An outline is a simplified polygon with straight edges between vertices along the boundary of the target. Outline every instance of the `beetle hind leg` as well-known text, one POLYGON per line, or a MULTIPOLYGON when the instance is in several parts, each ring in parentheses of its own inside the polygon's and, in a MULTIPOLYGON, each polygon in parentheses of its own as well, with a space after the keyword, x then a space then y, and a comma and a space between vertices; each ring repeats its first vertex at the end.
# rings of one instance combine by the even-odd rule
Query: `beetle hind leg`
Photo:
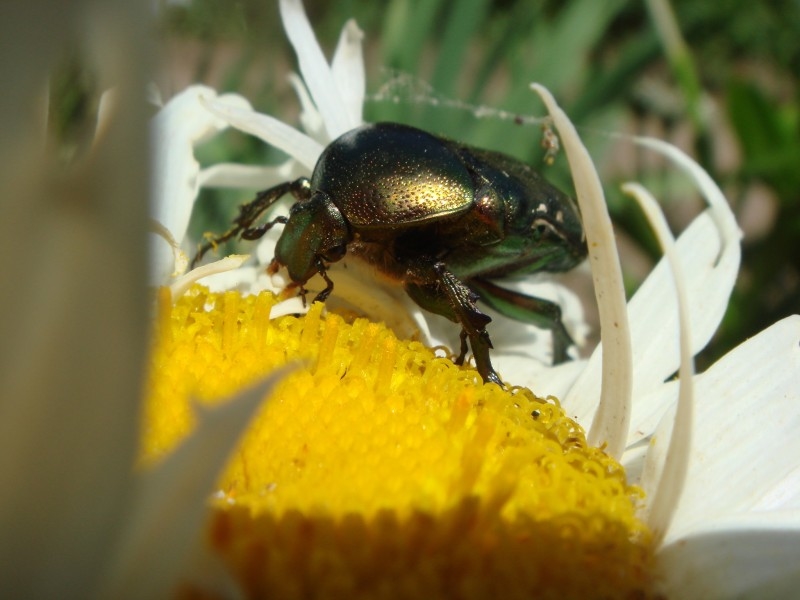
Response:
POLYGON ((416 268, 405 284, 406 291, 413 300, 424 309, 441 315, 461 325, 461 351, 455 363, 462 364, 466 353, 466 339, 469 339, 477 369, 483 380, 503 386, 502 382, 492 366, 489 354, 492 344, 485 327, 492 319, 480 311, 475 304, 477 297, 468 287, 447 269, 443 262, 433 264, 430 270, 416 268))
POLYGON ((460 366, 464 364, 465 359, 468 348, 467 340, 468 338, 467 332, 462 328, 460 335, 460 350, 458 355, 453 361, 455 364, 460 366))
POLYGON ((553 364, 558 364, 566 361, 570 358, 567 353, 568 348, 574 344, 561 319, 561 308, 557 303, 540 298, 530 296, 504 288, 484 279, 470 279, 470 287, 476 290, 480 295, 481 300, 491 307, 509 318, 551 331, 553 341, 553 364))

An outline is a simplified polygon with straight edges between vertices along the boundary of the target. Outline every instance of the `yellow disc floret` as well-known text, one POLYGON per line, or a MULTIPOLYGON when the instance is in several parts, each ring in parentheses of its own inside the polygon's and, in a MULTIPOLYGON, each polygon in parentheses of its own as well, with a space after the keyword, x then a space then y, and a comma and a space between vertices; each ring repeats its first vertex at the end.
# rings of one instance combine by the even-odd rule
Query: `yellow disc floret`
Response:
POLYGON ((254 420, 219 483, 207 538, 249 597, 296 598, 649 598, 653 558, 649 532, 634 515, 640 492, 626 483, 624 469, 598 449, 588 446, 581 428, 566 416, 555 398, 538 398, 525 389, 505 390, 494 384, 484 385, 474 369, 460 367, 417 342, 399 340, 386 327, 360 318, 350 322, 314 303, 306 316, 269 319, 276 297, 267 293, 244 297, 235 292, 212 294, 198 287, 172 305, 167 292, 161 297, 145 413, 143 462, 155 461, 192 430, 191 402, 215 403, 281 366, 297 360, 302 366, 282 381, 254 420))

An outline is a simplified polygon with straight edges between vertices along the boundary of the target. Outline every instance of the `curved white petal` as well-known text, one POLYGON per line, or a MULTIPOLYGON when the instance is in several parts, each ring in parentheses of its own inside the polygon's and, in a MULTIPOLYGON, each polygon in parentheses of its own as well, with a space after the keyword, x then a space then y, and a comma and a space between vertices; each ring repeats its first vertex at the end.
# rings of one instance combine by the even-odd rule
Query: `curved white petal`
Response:
POLYGON ((218 163, 199 172, 198 181, 201 187, 210 187, 244 189, 263 190, 284 182, 293 180, 307 172, 297 161, 290 159, 277 166, 266 166, 248 165, 233 163, 218 163))
POLYGON ((308 87, 317 108, 322 115, 330 140, 334 139, 355 126, 350 120, 347 108, 337 86, 331 69, 327 62, 317 41, 300 0, 280 0, 280 11, 286 33, 296 52, 301 74, 308 87))
POLYGON ((303 128, 308 135, 322 145, 326 145, 331 141, 322 116, 317 109, 310 96, 307 88, 301 78, 294 73, 290 73, 288 78, 297 95, 301 105, 300 120, 303 128))
POLYGON ((230 106, 208 97, 202 97, 201 102, 214 114, 235 128, 258 137, 267 143, 281 150, 298 161, 311 173, 323 148, 321 144, 290 126, 273 117, 252 111, 230 106))
POLYGON ((800 510, 751 514, 717 521, 661 549, 657 554, 661 573, 662 591, 665 597, 686 600, 728 600, 734 598, 768 600, 782 600, 796 597, 800 588, 800 510))
POLYGON ((619 256, 599 177, 585 148, 580 141, 575 128, 547 90, 538 84, 530 85, 542 98, 561 137, 562 145, 569 161, 578 200, 584 222, 590 261, 600 317, 602 339, 607 349, 606 355, 602 360, 602 378, 599 371, 582 375, 565 400, 571 411, 576 398, 590 397, 595 399, 593 406, 597 407, 588 436, 590 443, 596 445, 606 444, 607 452, 617 458, 622 457, 629 428, 631 409, 631 383, 632 377, 631 344, 619 256))
MULTIPOLYGON (((698 428, 693 444, 688 480, 665 544, 705 523, 732 514, 745 512, 766 504, 775 507, 777 498, 784 494, 790 499, 796 496, 798 458, 800 452, 800 316, 795 315, 779 322, 730 352, 705 373, 696 377, 696 421, 698 428)), ((669 412, 663 420, 668 421, 671 417, 669 412)))
POLYGON ((660 542, 674 516, 680 496, 685 484, 693 434, 694 390, 693 380, 694 368, 690 346, 691 332, 688 323, 688 307, 683 276, 675 249, 675 243, 665 217, 656 200, 644 187, 636 183, 628 183, 622 186, 624 192, 634 197, 640 205, 655 233, 671 271, 677 308, 678 335, 680 348, 679 389, 674 421, 669 432, 653 438, 645 461, 641 485, 649 498, 644 511, 644 518, 654 535, 654 543, 660 542))
MULTIPOLYGON (((717 328, 726 308, 738 271, 741 253, 735 219, 716 185, 709 179, 697 183, 712 206, 693 221, 676 241, 681 269, 684 274, 690 311, 691 344, 692 352, 696 353, 706 345, 717 328)), ((675 299, 671 292, 670 274, 666 261, 662 259, 636 292, 628 305, 631 327, 633 352, 636 362, 633 381, 633 392, 638 401, 634 413, 642 409, 646 413, 652 409, 641 406, 642 399, 658 399, 660 395, 650 394, 677 370, 679 361, 675 299)), ((601 367, 602 348, 598 347, 581 379, 569 396, 570 404, 583 422, 591 417, 600 396, 588 382, 598 379, 601 367)), ((643 425, 632 419, 632 430, 643 425)), ((688 170, 688 166, 682 162, 679 167, 688 170)))
POLYGON ((170 290, 173 298, 177 298, 183 295, 190 287, 203 278, 213 275, 226 272, 238 270, 249 257, 249 255, 229 255, 229 256, 211 263, 202 265, 192 270, 180 277, 170 285, 170 290))
POLYGON ((342 30, 332 62, 332 73, 347 110, 350 128, 356 127, 362 123, 362 112, 366 88, 362 44, 363 34, 354 19, 347 22, 342 30))
MULTIPOLYGON (((204 108, 199 101, 200 97, 216 98, 216 92, 210 88, 198 85, 190 87, 171 99, 152 120, 151 135, 154 150, 151 213, 152 218, 168 230, 178 243, 185 237, 191 213, 199 188, 198 176, 200 168, 194 156, 194 146, 225 128, 227 124, 204 108)), ((151 236, 151 282, 167 282, 175 269, 173 249, 160 236, 151 236)), ((215 99, 222 106, 250 107, 242 96, 227 95, 215 99)))
POLYGON ((181 247, 180 243, 174 238, 169 230, 154 219, 150 219, 150 230, 148 234, 149 246, 151 250, 149 257, 150 261, 149 282, 151 286, 161 286, 167 281, 184 273, 189 263, 188 257, 181 247), (172 266, 172 272, 166 271, 172 266))

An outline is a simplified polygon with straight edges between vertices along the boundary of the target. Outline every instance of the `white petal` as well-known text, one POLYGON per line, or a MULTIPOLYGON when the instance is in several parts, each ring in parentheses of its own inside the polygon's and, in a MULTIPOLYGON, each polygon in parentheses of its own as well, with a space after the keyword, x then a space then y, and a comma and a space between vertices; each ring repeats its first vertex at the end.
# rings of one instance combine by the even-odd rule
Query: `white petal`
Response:
POLYGON ((296 52, 302 77, 308 86, 317 108, 322 115, 330 140, 334 139, 359 124, 351 122, 345 103, 339 92, 332 72, 317 41, 300 0, 280 0, 280 11, 286 33, 296 52))
MULTIPOLYGON (((198 188, 197 176, 200 166, 194 157, 194 145, 227 126, 225 122, 208 112, 199 102, 199 97, 216 98, 216 91, 205 86, 192 86, 172 98, 154 118, 152 124, 152 134, 155 156, 153 163, 153 218, 169 230, 176 240, 183 240, 198 188)), ((237 96, 215 100, 223 106, 243 106, 247 103, 237 96)))
POLYGON ((599 371, 581 377, 565 400, 572 412, 577 397, 583 400, 585 396, 600 400, 593 403, 597 407, 588 437, 593 446, 605 443, 610 455, 618 458, 622 456, 628 434, 631 411, 631 344, 619 256, 599 177, 585 148, 580 141, 574 127, 547 90, 538 84, 532 84, 532 88, 541 96, 561 137, 562 145, 569 161, 578 200, 585 226, 589 257, 600 316, 602 341, 606 347, 606 354, 602 361, 602 378, 599 371))
MULTIPOLYGON (((704 348, 716 330, 725 312, 741 261, 740 233, 733 214, 720 189, 703 169, 682 151, 668 143, 653 138, 635 138, 636 143, 653 149, 666 156, 685 172, 691 176, 709 205, 709 209, 702 215, 685 232, 680 245, 682 270, 686 278, 691 311, 692 352, 696 353, 704 348), (708 221, 712 221, 716 227, 711 228, 708 221)), ((663 291, 668 275, 662 261, 631 300, 629 308, 634 329, 634 345, 636 356, 642 358, 637 364, 634 393, 639 394, 658 386, 677 369, 677 344, 675 336, 674 298, 664 298, 663 291)))
POLYGON ((200 280, 215 274, 238 270, 249 257, 248 255, 230 255, 220 260, 199 266, 177 279, 174 283, 170 285, 170 290, 173 298, 177 298, 181 296, 193 285, 200 280))
POLYGON ((362 121, 362 112, 366 88, 363 56, 361 43, 364 36, 355 21, 351 19, 347 22, 342 30, 332 63, 332 70, 335 81, 346 107, 351 128, 360 125, 362 121))
POLYGON ((331 141, 328 135, 323 118, 312 101, 307 88, 301 78, 292 72, 289 76, 289 82, 295 90, 301 105, 300 120, 303 128, 308 135, 321 144, 326 145, 331 141))
POLYGON ((628 437, 627 445, 631 446, 646 438, 649 438, 656 429, 667 411, 671 409, 678 396, 678 382, 674 380, 664 384, 652 392, 636 398, 633 407, 631 425, 631 430, 628 437))
MULTIPOLYGON (((692 350, 695 354, 706 345, 717 328, 726 308, 740 263, 740 249, 735 221, 731 212, 716 186, 710 191, 707 180, 697 182, 712 207, 697 217, 678 239, 677 246, 682 271, 685 277, 690 313, 690 326, 692 333, 692 350)), ((638 405, 642 398, 658 399, 660 395, 649 395, 678 369, 678 357, 677 322, 674 295, 669 292, 671 276, 666 261, 662 259, 636 292, 628 306, 631 328, 633 352, 636 362, 633 381, 633 393, 638 405)), ((601 368, 602 349, 598 348, 581 380, 569 397, 570 405, 580 417, 582 422, 591 418, 599 397, 597 390, 587 383, 598 379, 601 368)), ((633 422, 633 430, 641 425, 633 422)))
MULTIPOLYGON (((257 263, 260 265, 267 265, 273 260, 277 243, 283 231, 283 227, 273 227, 259 240, 256 251, 257 263)), ((281 215, 288 215, 291 203, 284 203, 277 205, 270 214, 276 216, 281 215)))
MULTIPOLYGON (((154 149, 151 217, 171 233, 173 239, 180 244, 186 234, 191 213, 199 188, 199 165, 194 156, 195 145, 226 127, 226 123, 210 113, 198 102, 201 96, 216 97, 216 91, 205 86, 192 86, 172 98, 167 104, 153 119, 151 126, 151 135, 154 149)), ((175 270, 173 249, 162 237, 150 236, 150 282, 163 283, 169 280, 175 270)), ((225 95, 216 101, 223 105, 245 107, 250 106, 242 97, 234 95, 225 95)))
POLYGON ((657 555, 665 597, 687 600, 770 599, 787 599, 796 597, 800 588, 800 511, 750 514, 716 522, 662 548, 657 555))
POLYGON ((274 373, 264 381, 239 394, 235 400, 210 408, 197 408, 197 425, 192 435, 166 456, 159 465, 140 474, 133 504, 136 509, 125 524, 126 529, 111 572, 104 586, 102 597, 115 598, 157 598, 178 581, 192 553, 192 546, 201 542, 201 528, 207 509, 207 499, 235 444, 255 410, 287 372, 285 368, 274 373))
MULTIPOLYGON (((717 328, 725 311, 740 263, 740 248, 738 243, 727 245, 719 261, 715 264, 720 248, 720 240, 707 211, 699 216, 682 235, 678 245, 682 267, 687 280, 687 291, 691 308, 692 352, 697 353, 706 345, 717 328)), ((664 289, 668 274, 662 260, 632 299, 630 305, 631 318, 634 323, 634 342, 636 350, 638 376, 635 380, 635 392, 642 393, 648 391, 662 382, 674 372, 677 366, 677 340, 674 334, 676 323, 674 317, 669 316, 674 312, 674 301, 665 296, 664 289)))
MULTIPOLYGON (((661 383, 676 370, 675 360, 664 356, 668 348, 670 354, 677 351, 677 336, 661 323, 674 321, 666 311, 674 308, 674 301, 665 292, 669 275, 662 260, 639 289, 630 304, 632 317, 633 346, 637 364, 634 374, 635 401, 632 412, 629 444, 651 434, 655 426, 677 396, 677 387, 670 382, 661 383)), ((696 352, 706 343, 715 330, 724 311, 736 274, 738 244, 734 245, 718 265, 713 265, 718 246, 709 240, 719 240, 716 227, 708 214, 704 212, 694 220, 677 241, 677 247, 686 283, 690 314, 690 327, 692 331, 692 351, 696 352)), ((591 413, 591 406, 581 403, 582 418, 591 413)), ((597 364, 591 364, 587 369, 597 369, 597 364)), ((599 360, 593 356, 590 363, 599 360)))
POLYGON ((324 147, 306 135, 273 117, 255 112, 225 105, 211 98, 201 98, 201 102, 213 113, 233 127, 255 136, 283 151, 301 163, 311 173, 324 147))
MULTIPOLYGON (((793 316, 779 322, 733 350, 704 374, 696 377, 696 421, 699 427, 694 440, 687 484, 667 540, 671 540, 698 525, 726 515, 748 511, 768 500, 773 505, 787 485, 796 485, 798 460, 800 450, 800 316, 793 316)), ((788 497, 793 498, 790 486, 788 497)))
POLYGON ((690 346, 691 334, 688 323, 688 309, 684 279, 678 259, 673 238, 665 217, 656 200, 644 187, 636 183, 626 183, 622 190, 636 199, 655 233, 671 271, 677 308, 678 335, 680 344, 679 391, 674 421, 670 430, 651 440, 651 450, 646 458, 657 456, 657 445, 664 449, 665 455, 655 460, 645 460, 642 480, 642 486, 649 498, 644 510, 644 518, 654 535, 654 543, 659 543, 667 530, 676 510, 678 502, 685 484, 693 434, 694 390, 693 380, 694 368, 690 346))
POLYGON ((308 173, 305 169, 301 167, 297 161, 290 159, 277 166, 267 166, 247 165, 235 163, 218 163, 201 171, 198 177, 198 181, 201 187, 209 187, 243 189, 263 190, 284 182, 293 180, 308 173))
POLYGON ((800 463, 782 477, 779 483, 766 490, 764 494, 760 496, 751 509, 755 511, 774 510, 779 509, 793 509, 800 510, 800 463))
MULTIPOLYGON (((551 367, 544 364, 532 363, 530 356, 518 357, 501 355, 497 361, 499 371, 503 377, 513 385, 520 385, 529 389, 540 396, 553 396, 561 400, 565 397, 579 375, 585 368, 586 360, 573 360, 551 367)), ((564 406, 569 416, 577 421, 576 416, 569 412, 569 407, 564 406)))
MULTIPOLYGON (((217 273, 204 278, 202 284, 207 287, 213 292, 222 292, 235 290, 244 295, 257 294, 264 290, 277 294, 281 292, 284 286, 274 285, 272 279, 265 271, 263 267, 255 266, 245 266, 236 269, 217 273)), ((299 314, 307 311, 297 310, 299 314)))

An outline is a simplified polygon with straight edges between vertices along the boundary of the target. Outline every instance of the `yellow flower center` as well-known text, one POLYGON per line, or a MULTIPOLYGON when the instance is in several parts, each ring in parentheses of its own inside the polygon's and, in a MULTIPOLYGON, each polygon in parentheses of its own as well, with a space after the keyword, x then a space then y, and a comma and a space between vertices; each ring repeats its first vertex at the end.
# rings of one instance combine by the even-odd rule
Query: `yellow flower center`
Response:
POLYGON ((292 598, 647 598, 651 592, 653 559, 649 532, 634 514, 641 492, 627 484, 623 468, 598 449, 587 446, 582 429, 566 416, 555 398, 538 398, 526 389, 506 390, 482 383, 473 368, 460 367, 417 342, 399 340, 385 326, 360 319, 350 322, 315 303, 306 316, 269 319, 274 295, 212 294, 199 286, 172 304, 167 293, 161 295, 145 412, 143 462, 156 461, 192 430, 191 398, 211 405, 288 362, 303 361, 303 366, 282 381, 249 428, 218 486, 207 538, 249 597, 292 598))

